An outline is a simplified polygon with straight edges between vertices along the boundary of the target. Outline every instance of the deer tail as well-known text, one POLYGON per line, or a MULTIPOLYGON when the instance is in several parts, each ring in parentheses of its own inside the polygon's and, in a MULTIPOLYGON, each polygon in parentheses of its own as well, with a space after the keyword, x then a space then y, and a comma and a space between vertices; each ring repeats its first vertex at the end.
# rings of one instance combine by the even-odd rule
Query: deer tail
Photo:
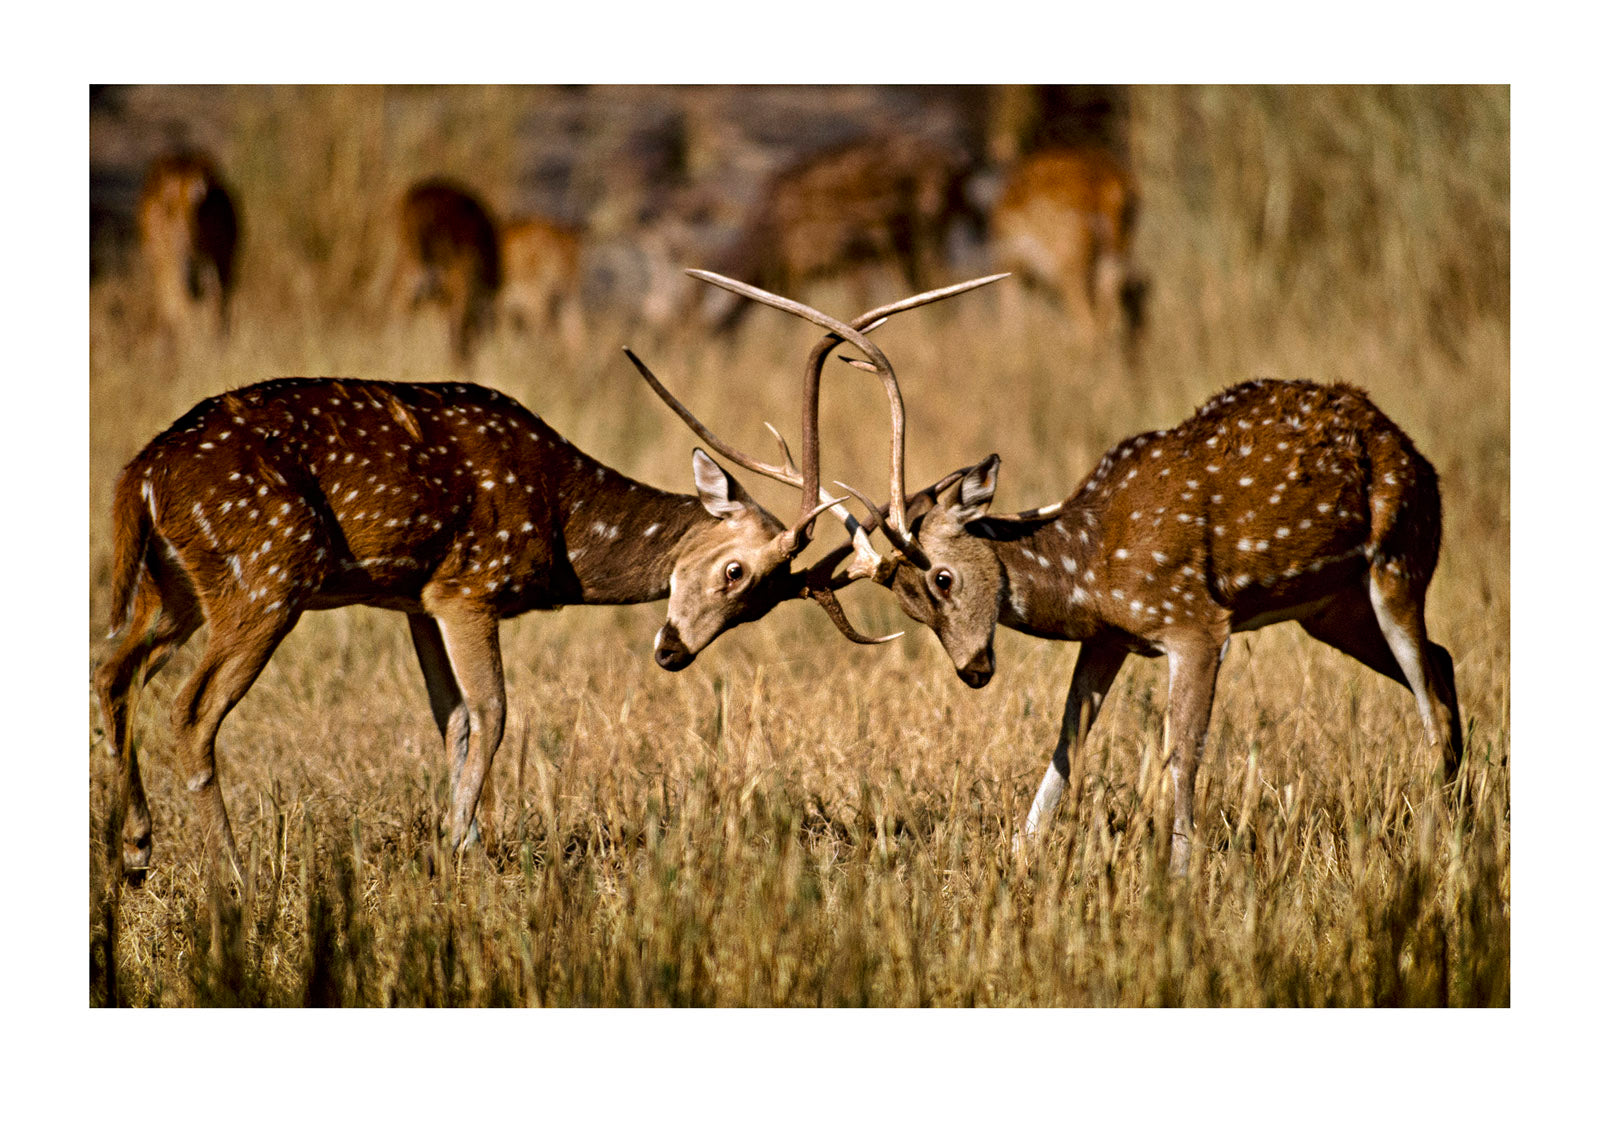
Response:
POLYGON ((153 528, 152 513, 154 503, 150 480, 142 476, 136 464, 124 469, 116 484, 112 513, 114 543, 112 573, 112 604, 110 637, 122 633, 130 618, 148 545, 153 528))

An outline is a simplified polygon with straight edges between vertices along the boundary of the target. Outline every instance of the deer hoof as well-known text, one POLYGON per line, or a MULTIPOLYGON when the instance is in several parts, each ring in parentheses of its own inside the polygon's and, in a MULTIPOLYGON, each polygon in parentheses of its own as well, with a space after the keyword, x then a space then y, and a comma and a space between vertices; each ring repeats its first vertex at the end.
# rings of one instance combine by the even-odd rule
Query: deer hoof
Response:
POLYGON ((142 844, 137 846, 125 844, 123 848, 122 865, 123 877, 128 886, 136 888, 141 886, 146 876, 151 869, 152 845, 147 837, 142 844))

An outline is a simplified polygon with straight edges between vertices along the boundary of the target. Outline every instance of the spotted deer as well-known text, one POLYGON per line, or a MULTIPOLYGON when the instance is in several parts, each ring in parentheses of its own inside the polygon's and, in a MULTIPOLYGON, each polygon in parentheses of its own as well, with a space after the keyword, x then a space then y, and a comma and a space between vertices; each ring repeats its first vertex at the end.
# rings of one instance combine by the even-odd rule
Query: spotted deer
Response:
MULTIPOLYGON (((1193 830, 1194 779, 1209 723, 1218 669, 1232 634, 1292 619, 1308 633, 1413 691, 1428 743, 1441 751, 1446 784, 1455 782, 1463 747, 1452 657, 1428 637, 1423 606, 1441 546, 1441 505, 1436 473, 1408 436, 1355 387, 1257 380, 1227 388, 1177 427, 1131 437, 1111 449, 1068 499, 1015 515, 990 514, 1000 461, 997 455, 947 476, 907 500, 903 477, 904 414, 892 368, 871 350, 862 365, 877 372, 891 395, 891 449, 888 516, 871 499, 847 487, 878 519, 894 550, 887 557, 859 547, 846 572, 890 588, 906 614, 933 629, 965 683, 979 689, 994 675, 993 640, 997 623, 1042 638, 1081 641, 1059 739, 1027 818, 1024 839, 1036 837, 1051 818, 1095 716, 1128 654, 1167 657, 1169 685, 1167 744, 1175 794, 1170 867, 1185 874, 1193 830)), ((790 304, 783 307, 836 331, 825 316, 790 304)))
MULTIPOLYGON (((971 214, 963 190, 971 169, 971 159, 954 147, 918 137, 895 135, 858 139, 808 156, 773 175, 743 234, 719 261, 720 271, 771 291, 789 291, 862 265, 880 263, 895 265, 913 290, 926 287, 944 252, 954 226, 971 214)), ((732 329, 750 308, 747 304, 723 302, 706 308, 716 330, 732 329)))
POLYGON ((431 179, 413 186, 402 199, 399 216, 400 258, 394 282, 394 300, 401 313, 412 313, 424 304, 438 304, 448 319, 451 350, 459 361, 466 362, 492 319, 494 298, 502 282, 499 239, 495 223, 483 205, 467 190, 445 179, 431 179))
MULTIPOLYGON (((173 740, 204 828, 209 856, 240 868, 217 777, 215 741, 219 727, 305 611, 361 604, 405 612, 450 771, 451 845, 465 844, 505 722, 505 695, 497 622, 525 611, 574 604, 627 604, 668 598, 667 616, 653 647, 659 666, 680 670, 727 628, 757 618, 787 599, 814 598, 846 636, 859 643, 879 642, 852 629, 833 592, 850 580, 834 572, 847 553, 871 551, 865 533, 839 502, 820 491, 814 377, 803 422, 803 472, 796 472, 785 444, 783 466, 748 458, 693 421, 708 443, 749 468, 800 488, 810 505, 787 527, 755 501, 730 474, 697 447, 692 462, 697 495, 673 493, 633 480, 581 451, 514 399, 480 385, 289 378, 254 385, 203 400, 145 447, 119 474, 113 504, 112 651, 97 669, 96 683, 107 739, 121 770, 114 814, 124 873, 136 883, 151 863, 152 825, 129 728, 128 697, 135 683, 148 680, 204 622, 211 630, 205 653, 172 707, 173 740), (853 539, 802 571, 791 564, 810 541, 812 521, 830 507, 846 522, 853 539)), ((895 304, 898 312, 960 291, 947 288, 895 304)), ((687 420, 687 410, 650 375, 646 380, 687 420)))
POLYGON ((198 332, 210 335, 226 333, 235 281, 235 259, 239 237, 238 213, 212 161, 198 154, 182 153, 158 158, 149 168, 138 203, 137 218, 141 255, 155 302, 158 319, 169 332, 186 335, 198 332))
POLYGON ((500 254, 502 277, 499 303, 506 322, 515 329, 538 333, 556 333, 569 348, 576 348, 581 339, 582 327, 579 308, 581 235, 577 229, 542 217, 525 216, 506 223, 500 231, 500 254))
POLYGON ((1124 346, 1133 347, 1143 323, 1145 283, 1130 270, 1130 248, 1139 197, 1130 173, 1110 152, 1101 147, 1044 149, 1021 159, 1010 173, 990 219, 996 268, 1017 274, 1021 280, 1055 296, 1080 344, 1096 346, 1121 334, 1124 346))

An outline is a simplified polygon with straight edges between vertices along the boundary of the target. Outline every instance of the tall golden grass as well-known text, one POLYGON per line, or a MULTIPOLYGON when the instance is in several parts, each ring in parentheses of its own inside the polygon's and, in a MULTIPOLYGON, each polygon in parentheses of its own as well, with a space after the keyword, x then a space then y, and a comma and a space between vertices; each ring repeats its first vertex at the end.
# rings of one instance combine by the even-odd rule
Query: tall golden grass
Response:
MULTIPOLYGON (((134 723, 156 825, 156 869, 140 890, 111 884, 97 846, 90 878, 90 1001, 96 1004, 1317 1005, 1505 1005, 1509 1003, 1509 92, 1503 88, 1137 89, 1133 95, 1134 159, 1145 199, 1135 248, 1155 287, 1142 366, 1075 354, 1046 303, 1006 325, 983 294, 903 316, 878 334, 907 390, 910 477, 920 484, 995 449, 1004 455, 999 506, 1009 510, 1059 499, 1121 435, 1174 422, 1223 384, 1258 375, 1354 381, 1411 434, 1440 471, 1447 533, 1428 608, 1431 633, 1453 651, 1468 736, 1469 809, 1447 806, 1410 694, 1284 625, 1239 638, 1224 667, 1197 796, 1199 840, 1188 883, 1165 878, 1170 796, 1160 748, 1165 674, 1159 663, 1130 663, 1107 702, 1048 843, 1030 858, 1008 848, 1053 744, 1076 647, 1001 633, 993 684, 970 692, 925 629, 877 650, 848 646, 816 610, 792 605, 724 637, 682 674, 660 672, 649 656, 660 608, 564 609, 503 626, 512 719, 497 761, 494 842, 455 861, 440 840, 444 763, 404 628, 397 616, 361 608, 306 616, 220 734, 220 777, 251 872, 241 898, 213 895, 165 717, 204 634, 140 695, 134 723)), ((451 373, 441 327, 392 325, 377 306, 394 199, 411 177, 443 169, 504 194, 513 172, 506 140, 525 92, 303 89, 232 93, 233 149, 221 155, 242 200, 247 238, 236 330, 225 344, 173 347, 146 331, 135 281, 113 280, 91 291, 91 665, 107 621, 110 486, 121 463, 195 400, 225 388, 285 373, 419 379, 451 373)), ((626 314, 598 311, 583 352, 504 334, 490 342, 471 375, 518 397, 596 457, 659 485, 690 491, 689 438, 620 358, 626 314)), ((635 341, 658 372, 729 440, 758 445, 762 419, 796 432, 796 387, 810 332, 769 312, 732 342, 635 341)), ((824 391, 825 472, 851 482, 882 483, 885 428, 876 386, 840 368, 824 391)), ((90 834, 99 845, 114 775, 90 695, 90 834)), ((901 620, 882 592, 844 595, 863 626, 888 630, 901 620)), ((852 288, 819 286, 812 299, 853 315, 852 288)), ((748 483, 780 515, 795 501, 769 484, 748 483)))

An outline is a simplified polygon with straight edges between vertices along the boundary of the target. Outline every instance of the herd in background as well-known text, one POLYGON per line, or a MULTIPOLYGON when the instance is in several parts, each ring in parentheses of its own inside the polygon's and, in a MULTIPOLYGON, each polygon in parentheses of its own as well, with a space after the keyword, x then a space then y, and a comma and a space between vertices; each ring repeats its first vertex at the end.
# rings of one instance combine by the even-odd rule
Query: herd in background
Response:
MULTIPOLYGON (((704 187, 678 192, 632 231, 636 283, 622 304, 605 288, 605 275, 615 274, 616 249, 589 238, 584 225, 526 212, 498 218, 474 187, 437 175, 413 184, 394 208, 395 271, 388 291, 390 312, 409 318, 431 304, 444 312, 454 356, 464 364, 497 323, 515 332, 552 336, 574 349, 582 339, 586 308, 623 314, 660 331, 687 324, 715 333, 731 333, 751 306, 720 290, 694 287, 681 268, 700 265, 771 291, 794 294, 821 280, 888 270, 915 291, 976 269, 1012 272, 1021 282, 1002 301, 1013 311, 1024 286, 1043 293, 1081 346, 1134 353, 1142 326, 1146 283, 1133 265, 1130 251, 1140 197, 1127 162, 1106 141, 1078 137, 1062 143, 1036 123, 1003 131, 980 160, 966 147, 938 137, 876 132, 803 151, 766 175, 759 194, 735 216, 704 187)), ((160 322, 180 335, 226 334, 240 239, 239 206, 214 162, 193 152, 161 157, 150 165, 138 203, 138 236, 145 277, 160 322)))

